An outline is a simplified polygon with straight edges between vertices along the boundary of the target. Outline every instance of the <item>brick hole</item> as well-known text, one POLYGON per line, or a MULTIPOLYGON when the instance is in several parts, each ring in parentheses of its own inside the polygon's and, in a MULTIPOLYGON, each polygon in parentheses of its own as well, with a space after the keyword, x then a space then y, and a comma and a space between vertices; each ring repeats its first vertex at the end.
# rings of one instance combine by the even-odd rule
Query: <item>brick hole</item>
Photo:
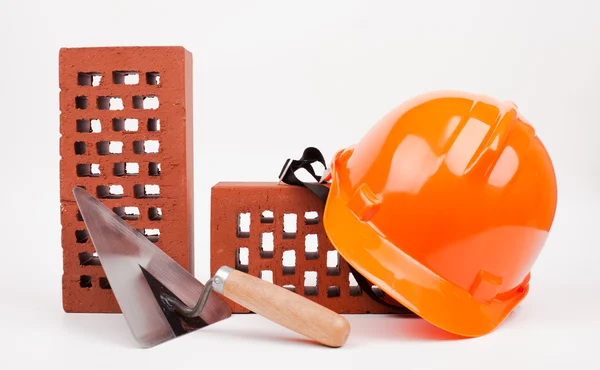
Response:
POLYGON ((76 230, 75 232, 76 242, 79 243, 86 243, 89 239, 89 234, 87 230, 83 229, 84 230, 76 230))
POLYGON ((158 153, 159 151, 160 144, 158 140, 148 140, 144 141, 134 141, 133 146, 134 153, 139 154, 154 153, 158 153))
POLYGON ((135 175, 139 174, 139 164, 134 162, 129 162, 125 163, 125 174, 128 175, 135 175))
POLYGON ((272 211, 266 210, 262 212, 260 220, 261 223, 273 223, 274 221, 274 215, 272 211))
POLYGON ((111 185, 107 186, 105 185, 96 186, 96 190, 98 198, 107 199, 118 199, 122 198, 124 194, 124 190, 122 185, 111 185))
POLYGON ((236 249, 235 258, 235 269, 243 272, 248 273, 249 255, 249 249, 245 247, 241 247, 236 249))
POLYGON ((283 238, 286 239, 292 239, 296 238, 297 226, 297 215, 295 214, 284 214, 283 234, 283 238))
POLYGON ((147 153, 158 153, 159 151, 160 144, 158 140, 148 140, 144 142, 144 152, 147 153))
POLYGON ((273 272, 270 270, 262 270, 260 273, 260 277, 261 279, 270 283, 273 283, 273 272))
POLYGON ((116 176, 134 176, 139 174, 139 164, 134 162, 116 162, 118 163, 114 163, 113 170, 113 174, 116 176))
POLYGON ((307 296, 315 296, 318 294, 317 283, 317 272, 315 271, 305 271, 304 276, 304 295, 307 296))
POLYGON ((374 285, 371 288, 372 292, 379 298, 383 298, 384 297, 384 293, 383 292, 378 286, 374 285))
POLYGON ((133 96, 132 100, 133 108, 136 109, 158 109, 160 104, 159 105, 159 100, 157 96, 155 95, 149 95, 147 96, 133 96))
POLYGON ((123 131, 125 126, 125 119, 121 118, 113 118, 112 121, 112 127, 113 131, 120 132, 118 131, 123 131))
POLYGON ((101 264, 98 256, 96 252, 92 253, 88 252, 80 252, 78 255, 80 265, 85 266, 100 266, 101 264))
POLYGON ((81 155, 85 154, 87 150, 87 146, 85 142, 81 141, 76 141, 74 144, 74 150, 76 155, 81 155))
POLYGON ((318 217, 318 213, 315 211, 308 211, 310 212, 305 212, 304 216, 305 220, 305 224, 308 225, 317 224, 319 221, 318 217))
POLYGON ((157 207, 150 207, 148 211, 148 216, 149 220, 156 221, 162 220, 162 212, 161 208, 157 207))
POLYGON ((88 98, 85 96, 77 96, 75 99, 76 110, 77 109, 87 109, 88 107, 88 98))
POLYGON ((90 131, 87 132, 95 133, 99 133, 102 131, 101 127, 101 123, 99 119, 91 119, 90 122, 90 131))
POLYGON ((123 142, 117 141, 101 141, 97 143, 96 142, 97 153, 100 155, 118 154, 122 154, 123 150, 123 142))
POLYGON ((110 283, 106 277, 100 277, 99 280, 99 285, 101 289, 111 289, 110 283))
POLYGON ((293 285, 283 285, 283 289, 284 288, 288 290, 290 290, 290 291, 295 293, 296 291, 296 287, 293 285))
POLYGON ((76 219, 79 221, 84 221, 80 211, 79 208, 76 213, 76 219))
POLYGON ((148 166, 148 170, 149 176, 159 176, 161 172, 161 164, 159 163, 154 162, 150 162, 148 166))
POLYGON ((160 189, 159 185, 145 185, 144 190, 146 195, 154 195, 158 196, 160 193, 160 189))
POLYGON ((296 257, 295 250, 288 250, 283 252, 282 265, 283 275, 295 275, 296 257))
POLYGON ((81 275, 80 278, 80 287, 83 288, 91 288, 92 286, 92 277, 88 275, 81 275))
POLYGON ((160 119, 156 118, 149 118, 147 122, 147 127, 148 131, 152 132, 156 131, 160 131, 160 119))
POLYGON ((113 96, 99 96, 97 99, 97 108, 101 110, 123 110, 124 108, 123 102, 122 98, 113 96))
POLYGON ((80 133, 88 133, 92 132, 91 120, 87 119, 77 119, 76 122, 76 131, 80 133))
POLYGON ((339 254, 337 251, 333 250, 334 251, 328 251, 327 254, 327 275, 330 276, 339 276, 340 274, 340 259, 339 254))
POLYGON ((113 141, 109 142, 109 153, 112 154, 122 154, 123 148, 123 142, 117 141, 113 141))
POLYGON ((147 239, 154 243, 158 242, 160 237, 160 230, 156 228, 154 229, 144 229, 143 232, 147 239))
POLYGON ((237 219, 237 226, 236 224, 237 229, 236 234, 238 238, 247 238, 249 237, 250 227, 250 213, 239 213, 237 219))
POLYGON ((307 234, 305 237, 305 258, 308 260, 314 260, 319 258, 318 245, 318 235, 316 234, 307 234))
POLYGON ((99 164, 77 164, 76 167, 76 172, 78 177, 98 177, 100 174, 100 169, 99 164))
POLYGON ((113 71, 112 74, 113 82, 114 84, 118 84, 135 85, 139 84, 139 73, 136 71, 113 71))
POLYGON ((159 72, 147 72, 146 75, 146 81, 148 85, 160 85, 160 76, 159 72))
POLYGON ((115 213, 124 220, 138 220, 140 215, 140 212, 138 207, 132 206, 125 206, 123 207, 115 207, 113 208, 113 212, 115 213))
POLYGON ((158 185, 145 185, 137 184, 135 185, 134 186, 134 196, 137 198, 159 198, 160 194, 160 186, 158 185))
POLYGON ((100 141, 102 142, 97 142, 96 145, 97 153, 100 155, 107 155, 111 152, 109 150, 110 146, 110 142, 106 141, 100 141))
POLYGON ((139 125, 139 120, 134 118, 113 118, 112 122, 112 126, 113 130, 117 132, 122 131, 133 132, 138 131, 139 125))
POLYGON ((328 298, 340 297, 340 288, 336 286, 329 286, 327 290, 327 294, 328 298))
POLYGON ((77 81, 79 86, 99 86, 101 81, 102 77, 101 73, 97 72, 78 72, 77 81))
POLYGON ((273 233, 271 232, 265 232, 260 234, 260 244, 261 242, 260 250, 260 254, 261 258, 272 258, 274 253, 274 240, 273 233))
POLYGON ((117 162, 113 164, 113 174, 116 176, 124 176, 125 174, 125 163, 123 162, 117 162))
POLYGON ((358 296, 362 295, 362 291, 355 278, 352 273, 349 273, 349 288, 350 296, 358 296))

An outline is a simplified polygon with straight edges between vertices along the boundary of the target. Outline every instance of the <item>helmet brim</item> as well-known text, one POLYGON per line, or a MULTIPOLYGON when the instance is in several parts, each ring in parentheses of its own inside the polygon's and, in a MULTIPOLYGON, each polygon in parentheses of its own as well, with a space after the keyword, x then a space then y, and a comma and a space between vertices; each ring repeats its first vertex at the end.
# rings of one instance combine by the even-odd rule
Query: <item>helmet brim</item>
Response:
POLYGON ((326 234, 342 258, 373 284, 378 286, 385 293, 427 321, 444 330, 464 337, 476 337, 490 333, 506 318, 528 293, 529 286, 527 278, 516 292, 505 300, 494 299, 490 302, 481 302, 472 297, 468 291, 446 280, 421 264, 382 236, 367 222, 362 221, 346 206, 350 197, 347 190, 341 188, 336 179, 334 167, 329 195, 325 208, 323 221, 326 234))

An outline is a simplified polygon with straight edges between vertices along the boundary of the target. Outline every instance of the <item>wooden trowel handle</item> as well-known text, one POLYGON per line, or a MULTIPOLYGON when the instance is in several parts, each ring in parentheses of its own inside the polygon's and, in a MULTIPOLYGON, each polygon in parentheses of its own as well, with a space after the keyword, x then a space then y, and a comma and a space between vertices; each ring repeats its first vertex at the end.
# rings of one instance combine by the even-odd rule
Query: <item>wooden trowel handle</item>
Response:
POLYGON ((252 311, 298 333, 331 347, 341 347, 346 341, 350 333, 350 325, 345 318, 327 308, 284 288, 256 277, 225 266, 216 273, 214 282, 215 290, 230 299, 252 311))

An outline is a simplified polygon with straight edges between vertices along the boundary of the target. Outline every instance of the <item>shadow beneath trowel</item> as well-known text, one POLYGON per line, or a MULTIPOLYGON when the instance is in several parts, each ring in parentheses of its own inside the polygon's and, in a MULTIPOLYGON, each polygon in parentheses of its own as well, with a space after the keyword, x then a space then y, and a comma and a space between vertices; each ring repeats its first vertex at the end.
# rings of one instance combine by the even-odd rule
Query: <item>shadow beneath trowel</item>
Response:
POLYGON ((404 341, 405 340, 439 341, 458 340, 469 339, 445 331, 418 317, 410 317, 387 314, 373 314, 369 315, 345 315, 352 327, 352 336, 355 338, 362 338, 392 340, 404 341))
POLYGON ((273 339, 276 340, 280 343, 299 344, 303 345, 312 346, 322 347, 323 345, 313 340, 300 338, 296 338, 279 336, 272 336, 273 339))
POLYGON ((257 332, 253 330, 223 328, 225 329, 217 328, 211 328, 211 332, 210 335, 216 337, 222 337, 223 340, 233 340, 233 339, 246 341, 250 340, 254 342, 263 342, 266 344, 288 344, 293 345, 302 344, 310 346, 321 346, 318 342, 307 339, 295 337, 293 333, 288 336, 277 335, 276 333, 271 333, 264 331, 257 332))
POLYGON ((122 314, 101 314, 79 313, 69 313, 63 315, 62 322, 65 329, 71 334, 87 342, 98 341, 115 345, 119 347, 140 348, 135 341, 122 314))
POLYGON ((269 345, 302 345, 318 347, 324 346, 317 342, 269 321, 265 318, 258 315, 250 314, 242 314, 240 315, 234 315, 229 319, 213 324, 208 327, 201 329, 202 335, 208 335, 216 340, 222 340, 230 342, 239 340, 244 342, 251 341, 254 343, 263 343, 269 345))
MULTIPOLYGON (((367 314, 365 315, 343 315, 349 322, 351 326, 351 332, 347 342, 343 347, 350 348, 357 348, 364 344, 369 344, 374 341, 448 341, 469 339, 445 331, 418 317, 387 314, 367 314)), ((224 340, 256 341, 271 345, 276 344, 283 345, 287 344, 294 345, 300 344, 317 348, 327 348, 318 342, 300 336, 293 332, 282 332, 280 328, 267 323, 264 318, 257 316, 235 316, 230 320, 212 325, 208 328, 203 329, 204 333, 210 332, 210 336, 215 338, 219 337, 224 340)))

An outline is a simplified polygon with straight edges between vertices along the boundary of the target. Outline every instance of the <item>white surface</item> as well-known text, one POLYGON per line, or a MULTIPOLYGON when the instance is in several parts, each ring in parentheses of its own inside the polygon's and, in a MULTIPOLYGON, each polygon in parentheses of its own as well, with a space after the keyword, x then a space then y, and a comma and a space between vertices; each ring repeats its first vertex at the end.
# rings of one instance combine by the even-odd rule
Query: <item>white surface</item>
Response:
POLYGON ((381 365, 408 369, 461 368, 465 369, 550 368, 594 368, 600 325, 600 248, 596 232, 600 224, 600 150, 598 146, 600 94, 600 27, 597 2, 590 1, 326 1, 218 1, 159 1, 140 2, 72 1, 3 2, 0 13, 2 140, 0 148, 2 209, 0 276, 0 367, 10 369, 31 365, 58 369, 157 368, 299 369, 314 368, 364 369, 381 365), (136 350, 120 315, 69 315, 62 312, 58 161, 58 49, 64 46, 103 46, 108 45, 183 45, 195 54, 196 214, 198 278, 208 279, 209 188, 219 180, 274 180, 286 158, 297 157, 308 144, 320 148, 329 159, 338 149, 353 143, 381 116, 407 98, 426 91, 450 88, 482 93, 515 101, 536 129, 553 157, 559 182, 559 206, 552 234, 534 269, 531 294, 514 315, 490 336, 469 340, 438 340, 446 335, 420 320, 399 320, 386 317, 349 317, 354 331, 346 347, 335 350, 315 346, 257 316, 240 316, 150 350, 136 350))

